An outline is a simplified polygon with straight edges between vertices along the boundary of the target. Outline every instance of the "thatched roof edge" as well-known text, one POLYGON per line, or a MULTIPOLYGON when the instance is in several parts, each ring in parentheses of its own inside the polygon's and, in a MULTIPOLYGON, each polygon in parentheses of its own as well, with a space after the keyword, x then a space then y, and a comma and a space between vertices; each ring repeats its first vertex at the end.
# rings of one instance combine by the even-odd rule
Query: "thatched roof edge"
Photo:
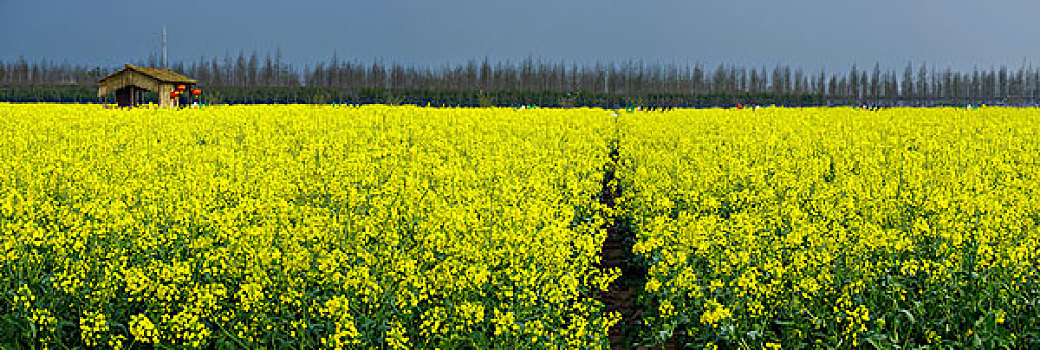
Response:
POLYGON ((107 80, 128 70, 132 70, 143 74, 153 78, 163 83, 174 83, 195 84, 199 83, 195 80, 187 77, 167 69, 148 67, 142 67, 126 64, 124 69, 118 71, 98 81, 98 83, 102 83, 107 80))

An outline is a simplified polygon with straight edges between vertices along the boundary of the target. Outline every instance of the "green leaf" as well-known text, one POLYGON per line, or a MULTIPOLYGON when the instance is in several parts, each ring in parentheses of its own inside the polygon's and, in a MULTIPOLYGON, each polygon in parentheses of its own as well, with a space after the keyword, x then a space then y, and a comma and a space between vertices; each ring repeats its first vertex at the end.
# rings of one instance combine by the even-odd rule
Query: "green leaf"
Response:
POLYGON ((915 323, 917 322, 913 315, 910 311, 905 309, 901 309, 900 312, 904 313, 908 318, 911 323, 915 323))

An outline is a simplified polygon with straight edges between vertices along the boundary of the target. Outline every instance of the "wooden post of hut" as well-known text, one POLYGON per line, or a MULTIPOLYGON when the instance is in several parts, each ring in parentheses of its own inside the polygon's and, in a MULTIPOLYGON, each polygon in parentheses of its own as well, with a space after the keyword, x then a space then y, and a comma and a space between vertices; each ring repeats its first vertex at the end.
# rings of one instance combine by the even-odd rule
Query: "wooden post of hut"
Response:
POLYGON ((191 91, 196 85, 197 81, 166 69, 150 67, 142 67, 126 64, 125 68, 99 80, 98 97, 100 98, 112 92, 116 93, 116 100, 119 107, 134 107, 141 104, 144 90, 158 93, 158 103, 160 107, 175 107, 174 99, 170 94, 176 90, 178 85, 186 85, 185 91, 191 91))

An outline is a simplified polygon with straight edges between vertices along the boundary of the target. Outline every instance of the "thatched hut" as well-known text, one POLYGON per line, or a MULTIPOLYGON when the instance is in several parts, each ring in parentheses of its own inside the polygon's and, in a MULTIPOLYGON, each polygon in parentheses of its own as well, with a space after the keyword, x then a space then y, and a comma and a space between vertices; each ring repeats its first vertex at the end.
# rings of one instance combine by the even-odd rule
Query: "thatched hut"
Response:
MULTIPOLYGON (((180 85, 186 85, 186 91, 191 91, 198 81, 166 69, 150 67, 142 67, 126 64, 125 68, 99 80, 98 97, 106 96, 111 92, 115 92, 117 105, 121 107, 133 107, 141 103, 144 90, 158 93, 158 104, 163 107, 171 107, 175 105, 175 99, 171 97, 171 93, 180 85)), ((188 93, 181 95, 179 103, 184 106, 188 103, 188 93)))

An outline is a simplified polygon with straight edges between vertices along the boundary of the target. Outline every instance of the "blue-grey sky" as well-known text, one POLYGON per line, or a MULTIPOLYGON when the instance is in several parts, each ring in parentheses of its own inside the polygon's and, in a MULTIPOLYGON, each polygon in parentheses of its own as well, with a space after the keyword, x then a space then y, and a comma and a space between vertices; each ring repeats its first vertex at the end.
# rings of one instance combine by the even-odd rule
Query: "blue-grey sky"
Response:
POLYGON ((344 59, 384 59, 435 66, 477 57, 514 60, 528 56, 573 62, 636 60, 665 63, 699 62, 712 66, 722 63, 767 67, 780 63, 808 69, 846 70, 853 62, 864 68, 879 62, 885 67, 901 70, 908 61, 958 69, 1006 64, 1016 68, 1024 61, 1040 63, 1040 35, 1036 35, 1040 2, 1032 0, 969 1, 965 0, 729 0, 725 1, 661 0, 623 1, 534 0, 512 1, 476 0, 405 0, 331 1, 285 0, 137 1, 0 0, 0 59, 27 58, 116 66, 158 51, 162 25, 168 28, 168 54, 171 61, 258 51, 261 55, 280 47, 286 60, 299 66, 330 58, 334 52, 344 59))

